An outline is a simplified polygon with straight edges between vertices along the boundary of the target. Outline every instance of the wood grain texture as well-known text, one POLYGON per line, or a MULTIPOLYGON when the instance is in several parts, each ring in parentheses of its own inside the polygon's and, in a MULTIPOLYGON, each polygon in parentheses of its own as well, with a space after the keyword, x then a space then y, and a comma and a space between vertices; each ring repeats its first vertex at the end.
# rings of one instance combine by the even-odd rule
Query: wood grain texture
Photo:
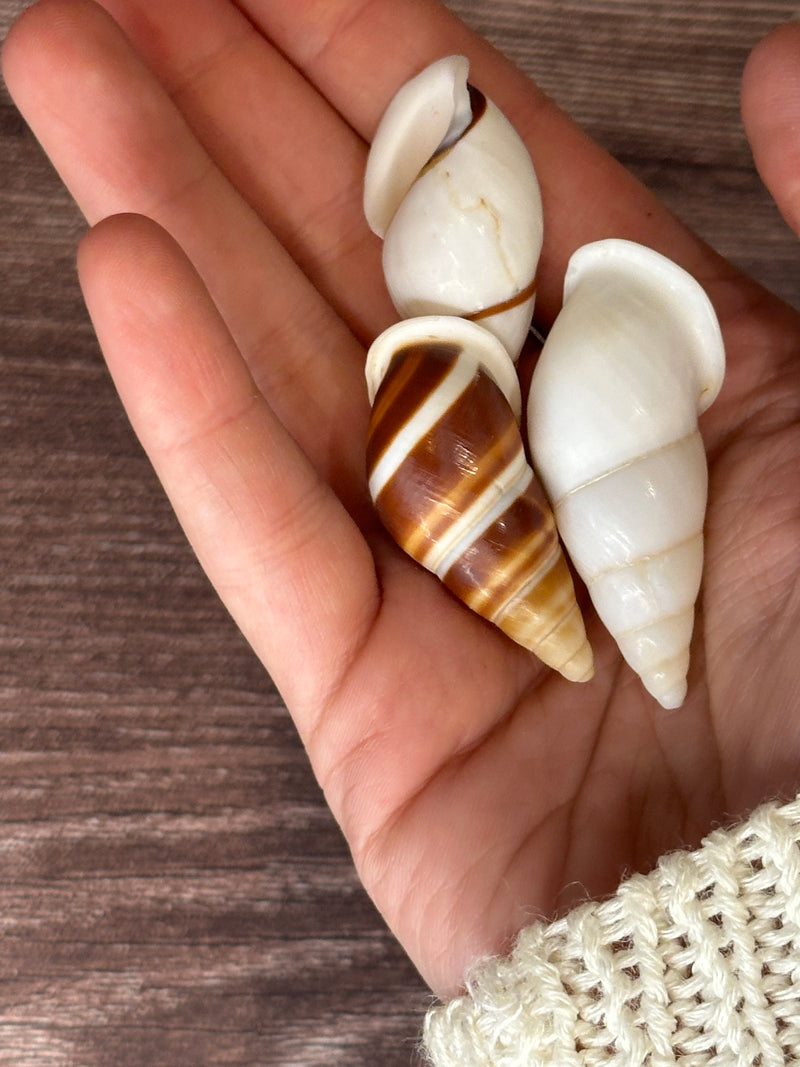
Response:
MULTIPOLYGON (((74 273, 74 250, 83 223, 5 93, 0 110, 0 617, 0 1067, 199 1067, 205 1065, 410 1065, 428 993, 357 883, 345 844, 326 808, 278 694, 210 590, 121 411, 84 312, 74 273)), ((451 6, 515 60, 710 241, 800 308, 798 248, 754 174, 738 115, 738 82, 746 53, 767 30, 793 12, 791 3, 706 0, 701 5, 651 0, 453 0, 451 6)), ((21 0, 0 0, 0 33, 25 5, 21 0)))

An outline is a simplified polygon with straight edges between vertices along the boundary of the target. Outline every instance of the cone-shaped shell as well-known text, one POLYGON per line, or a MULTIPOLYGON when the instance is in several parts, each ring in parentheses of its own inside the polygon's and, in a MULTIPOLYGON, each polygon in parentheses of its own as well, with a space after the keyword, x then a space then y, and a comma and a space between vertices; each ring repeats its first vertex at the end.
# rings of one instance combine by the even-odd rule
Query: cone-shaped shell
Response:
POLYGON ((718 394, 724 373, 724 348, 716 316, 704 291, 690 275, 654 251, 624 240, 607 240, 583 247, 572 257, 566 277, 564 305, 543 348, 532 381, 528 411, 529 437, 533 460, 551 499, 561 537, 602 619, 650 693, 666 707, 677 707, 684 701, 695 602, 701 581, 708 468, 696 418, 718 394))
POLYGON ((384 237, 383 268, 389 292, 400 315, 405 318, 435 314, 456 315, 477 320, 499 338, 515 360, 529 330, 535 299, 536 269, 541 248, 543 227, 540 190, 529 154, 518 135, 496 106, 467 84, 468 63, 463 56, 449 56, 429 66, 399 90, 380 123, 369 154, 364 193, 365 214, 374 231, 384 237))
POLYGON ((397 543, 415 560, 437 575, 462 601, 571 680, 586 680, 593 674, 592 656, 549 506, 525 456, 517 418, 519 394, 512 361, 496 338, 482 327, 460 319, 433 316, 405 321, 390 328, 375 341, 368 356, 367 377, 374 402, 367 447, 368 486, 381 520, 397 543))

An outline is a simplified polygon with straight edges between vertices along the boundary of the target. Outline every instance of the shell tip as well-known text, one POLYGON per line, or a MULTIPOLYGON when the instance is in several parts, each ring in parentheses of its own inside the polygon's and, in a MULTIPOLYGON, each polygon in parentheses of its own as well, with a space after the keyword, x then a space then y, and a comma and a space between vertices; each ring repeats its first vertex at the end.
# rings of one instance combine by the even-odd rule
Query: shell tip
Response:
POLYGON ((585 641, 579 649, 571 656, 569 660, 558 668, 559 672, 568 680, 574 682, 588 682, 594 677, 594 664, 593 653, 588 641, 585 641))
POLYGON ((686 696, 687 690, 687 684, 685 681, 680 684, 675 686, 668 691, 659 695, 653 694, 661 706, 667 710, 675 710, 682 706, 686 696))
POLYGON ((687 678, 684 676, 665 685, 666 679, 651 678, 641 677, 646 689, 665 710, 675 710, 682 706, 686 696, 688 688, 687 678))

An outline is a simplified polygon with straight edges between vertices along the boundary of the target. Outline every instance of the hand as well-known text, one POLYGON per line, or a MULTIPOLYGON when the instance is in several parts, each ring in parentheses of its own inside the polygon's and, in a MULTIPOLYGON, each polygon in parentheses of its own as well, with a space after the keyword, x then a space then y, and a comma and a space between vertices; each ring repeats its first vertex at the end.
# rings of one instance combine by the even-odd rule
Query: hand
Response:
MULTIPOLYGON (((119 393, 209 577, 283 693, 368 891, 434 990, 450 994, 475 955, 500 950, 528 919, 614 888, 623 870, 647 867, 665 848, 696 842, 716 818, 741 812, 767 795, 794 789, 800 778, 798 516, 800 316, 745 278, 679 225, 641 186, 580 133, 531 83, 432 0, 305 1, 230 0, 103 0, 41 0, 14 27, 4 50, 4 72, 11 92, 93 227, 80 249, 79 268, 86 299, 119 393), (659 709, 624 665, 594 616, 588 616, 598 673, 587 686, 570 685, 461 606, 430 576, 400 554, 379 529, 364 491, 363 456, 367 410, 362 346, 396 317, 383 290, 379 242, 367 231, 359 206, 366 144, 393 90, 431 59, 457 50, 471 57, 473 79, 506 113, 529 144, 543 189, 546 229, 537 317, 545 327, 557 311, 565 260, 579 243, 614 234, 650 244, 682 264, 703 283, 717 307, 725 334, 729 369, 723 392, 701 423, 710 458, 707 560, 686 704, 676 713, 659 709)), ((800 136, 790 114, 800 106, 800 24, 782 28, 756 51, 745 78, 745 113, 758 164, 791 225, 800 226, 800 136)))

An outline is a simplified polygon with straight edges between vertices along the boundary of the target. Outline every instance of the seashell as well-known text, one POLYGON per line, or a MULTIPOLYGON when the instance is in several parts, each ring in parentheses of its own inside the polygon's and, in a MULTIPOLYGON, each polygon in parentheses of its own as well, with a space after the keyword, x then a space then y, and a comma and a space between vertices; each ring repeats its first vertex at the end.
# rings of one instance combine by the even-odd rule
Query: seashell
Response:
POLYGON ((690 641, 703 564, 703 529, 707 491, 707 464, 696 418, 716 398, 724 375, 725 355, 720 329, 712 305, 700 285, 677 265, 650 249, 622 240, 604 240, 580 248, 570 260, 564 285, 564 305, 546 341, 533 376, 528 407, 529 439, 533 461, 553 505, 558 529, 573 564, 585 582, 599 615, 649 692, 666 708, 678 708, 686 696, 690 641))
POLYGON ((498 339, 479 325, 454 317, 430 316, 401 321, 379 336, 369 350, 366 372, 372 409, 367 448, 369 490, 381 520, 396 542, 415 560, 437 575, 462 601, 571 680, 589 680, 594 664, 568 568, 560 546, 551 511, 525 455, 519 426, 520 394, 514 364, 498 339))
POLYGON ((536 269, 542 244, 542 208, 538 183, 529 154, 515 130, 495 105, 467 83, 468 62, 464 56, 449 56, 433 63, 399 90, 380 121, 369 153, 364 188, 364 210, 371 228, 384 239, 383 267, 388 289, 399 314, 404 318, 434 314, 454 315, 478 321, 501 340, 513 359, 517 358, 529 329, 534 306, 536 269))

